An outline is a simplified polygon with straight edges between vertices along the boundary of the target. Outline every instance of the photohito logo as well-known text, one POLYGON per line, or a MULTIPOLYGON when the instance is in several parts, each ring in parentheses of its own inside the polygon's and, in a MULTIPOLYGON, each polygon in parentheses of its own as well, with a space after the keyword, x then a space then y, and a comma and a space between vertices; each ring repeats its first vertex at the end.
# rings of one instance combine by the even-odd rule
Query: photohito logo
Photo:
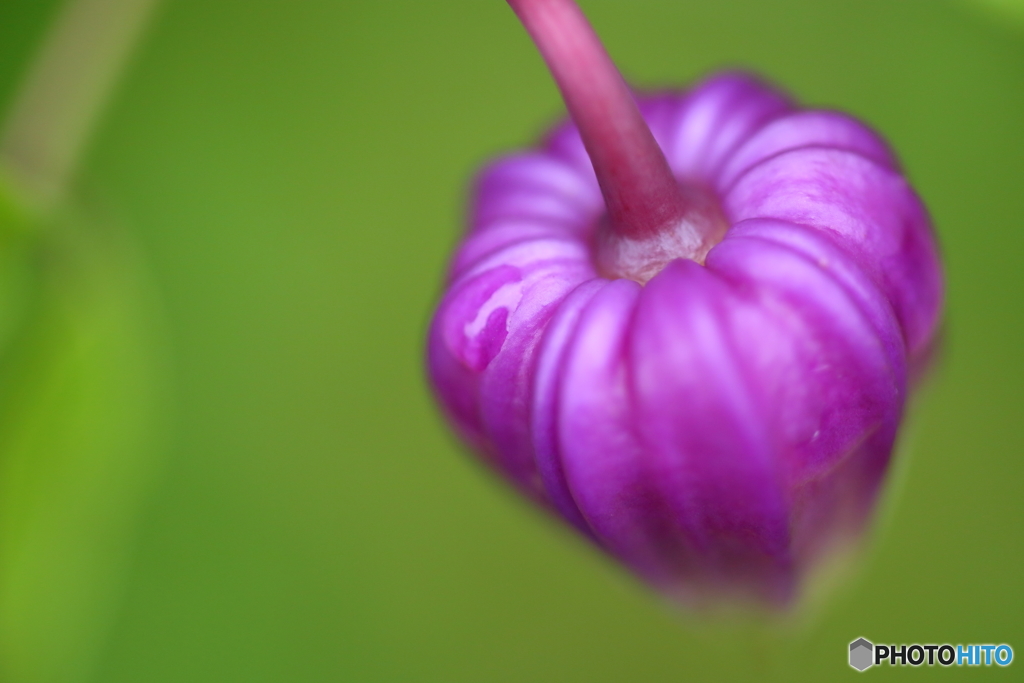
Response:
POLYGON ((872 666, 886 663, 891 666, 918 666, 925 664, 929 666, 940 665, 946 667, 954 665, 959 666, 1008 666, 1013 660, 1013 648, 1006 644, 995 645, 991 644, 950 645, 946 644, 876 645, 864 638, 858 638, 849 644, 849 665, 859 671, 864 671, 872 666))

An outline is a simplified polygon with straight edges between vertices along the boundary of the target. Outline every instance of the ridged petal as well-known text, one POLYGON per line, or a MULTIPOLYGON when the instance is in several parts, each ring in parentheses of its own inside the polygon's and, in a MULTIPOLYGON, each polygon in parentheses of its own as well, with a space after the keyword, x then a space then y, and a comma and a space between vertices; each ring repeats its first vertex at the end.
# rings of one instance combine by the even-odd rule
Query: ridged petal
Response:
POLYGON ((754 133, 774 118, 791 110, 789 98, 750 75, 741 73, 727 73, 710 78, 699 85, 681 101, 672 126, 672 134, 663 147, 670 166, 678 178, 711 186, 715 185, 718 169, 726 162, 733 151, 754 133))
POLYGON ((776 155, 789 151, 811 147, 820 147, 854 152, 883 166, 898 171, 899 165, 888 145, 876 134, 854 118, 838 112, 822 111, 799 111, 773 120, 747 139, 730 157, 717 178, 717 187, 723 193, 748 169, 776 155))
POLYGON ((738 360, 741 345, 755 341, 744 337, 743 313, 763 318, 752 301, 744 301, 730 283, 692 261, 674 260, 644 287, 630 331, 629 358, 631 393, 635 405, 633 428, 639 437, 651 485, 656 488, 677 533, 690 554, 676 572, 687 579, 690 589, 747 583, 761 598, 788 595, 790 574, 788 515, 783 477, 765 410, 751 384, 758 379, 747 375, 738 360))
POLYGON ((748 170, 723 198, 727 215, 734 224, 752 218, 771 218, 816 228, 831 236, 844 249, 848 251, 879 286, 894 308, 912 355, 924 349, 935 331, 941 305, 941 274, 939 270, 937 249, 925 209, 905 179, 893 170, 855 153, 838 150, 807 148, 779 154, 748 170))
POLYGON ((603 210, 602 198, 595 182, 590 182, 585 173, 548 155, 531 153, 512 156, 493 163, 483 171, 477 184, 471 224, 473 230, 483 229, 492 222, 512 219, 554 221, 571 230, 578 227, 583 227, 603 210))

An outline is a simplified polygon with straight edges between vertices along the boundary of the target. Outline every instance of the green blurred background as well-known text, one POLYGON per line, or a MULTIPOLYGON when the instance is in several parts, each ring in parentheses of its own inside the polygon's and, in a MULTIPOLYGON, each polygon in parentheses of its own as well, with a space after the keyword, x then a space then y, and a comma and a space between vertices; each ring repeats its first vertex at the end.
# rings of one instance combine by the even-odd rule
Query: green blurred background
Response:
MULTIPOLYGON (((168 0, 152 25, 90 149, 81 187, 117 226, 117 257, 96 265, 113 313, 97 333, 106 361, 83 360, 88 373, 133 389, 89 395, 83 425, 107 420, 122 451, 95 445, 94 455, 137 463, 106 492, 103 475, 73 511, 25 531, 28 546, 48 547, 21 584, 10 570, 0 591, 13 607, 0 621, 16 651, 3 683, 185 681, 659 681, 740 679, 817 680, 856 675, 846 664, 846 646, 859 635, 876 642, 1009 643, 1024 657, 1024 531, 1024 303, 1024 25, 1008 0, 980 6, 942 2, 595 0, 581 2, 626 74, 640 85, 683 84, 717 66, 748 66, 783 84, 808 104, 842 108, 866 119, 891 139, 936 218, 949 274, 944 358, 913 407, 874 543, 859 572, 799 629, 765 636, 702 626, 674 612, 571 534, 524 504, 467 458, 437 414, 422 376, 422 339, 449 252, 459 233, 469 175, 488 156, 528 144, 562 111, 559 97, 521 28, 500 0, 341 2, 337 0, 168 0), (52 582, 64 591, 37 609, 52 582)), ((0 6, 0 104, 6 105, 56 6, 53 0, 5 0, 0 6)), ((77 436, 43 440, 51 458, 77 436)), ((987 672, 1012 679, 1024 664, 987 672)), ((881 668, 870 676, 906 676, 905 670, 881 668)), ((917 675, 957 675, 924 667, 917 675)))

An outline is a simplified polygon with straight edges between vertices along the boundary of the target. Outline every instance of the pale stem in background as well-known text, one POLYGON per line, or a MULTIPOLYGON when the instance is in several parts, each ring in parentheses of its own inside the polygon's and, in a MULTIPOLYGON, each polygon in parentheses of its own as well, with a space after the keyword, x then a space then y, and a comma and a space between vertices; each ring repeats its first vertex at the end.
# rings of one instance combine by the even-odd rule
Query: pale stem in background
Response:
POLYGON ((0 135, 0 172, 34 209, 44 212, 51 210, 63 200, 89 137, 135 44, 159 0, 67 0, 49 31, 16 96, 0 135))

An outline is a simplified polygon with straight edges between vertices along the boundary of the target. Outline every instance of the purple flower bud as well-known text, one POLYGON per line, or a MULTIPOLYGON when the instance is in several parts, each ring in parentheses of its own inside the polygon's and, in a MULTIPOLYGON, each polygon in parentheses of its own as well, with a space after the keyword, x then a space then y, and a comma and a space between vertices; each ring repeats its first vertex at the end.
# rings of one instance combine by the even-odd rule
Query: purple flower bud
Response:
POLYGON ((572 0, 508 0, 538 45, 561 88, 573 120, 556 128, 538 149, 499 160, 483 171, 476 186, 469 231, 459 247, 429 336, 428 367, 438 396, 458 431, 484 458, 529 497, 554 511, 657 588, 695 606, 739 597, 782 606, 794 599, 807 572, 831 551, 862 533, 885 474, 907 395, 908 373, 928 355, 942 306, 942 278, 936 243, 925 208, 902 175, 889 147, 868 127, 841 113, 801 110, 784 94, 751 76, 732 72, 709 78, 689 91, 633 98, 572 0))

